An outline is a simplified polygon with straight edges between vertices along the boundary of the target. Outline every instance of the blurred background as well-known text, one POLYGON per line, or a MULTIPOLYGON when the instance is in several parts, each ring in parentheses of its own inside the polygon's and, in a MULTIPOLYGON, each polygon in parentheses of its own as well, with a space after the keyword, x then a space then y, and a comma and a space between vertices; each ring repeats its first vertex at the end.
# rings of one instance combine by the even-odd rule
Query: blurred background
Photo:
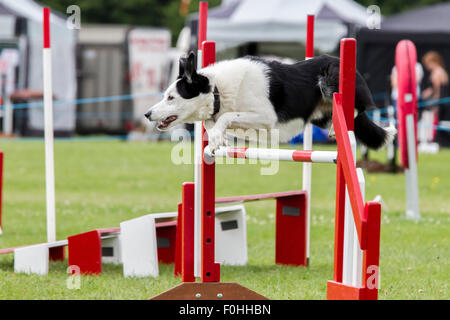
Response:
MULTIPOLYGON (((103 136, 134 140, 157 140, 169 137, 158 132, 142 117, 146 110, 161 98, 161 93, 177 76, 179 57, 196 48, 198 0, 0 0, 0 84, 1 112, 0 127, 3 137, 43 137, 42 74, 42 6, 52 7, 51 36, 53 57, 54 113, 55 137, 103 136)), ((423 139, 436 142, 443 146, 450 146, 450 117, 447 84, 441 79, 438 93, 433 82, 436 63, 445 72, 450 63, 450 23, 450 2, 435 0, 264 0, 209 0, 208 39, 217 41, 217 60, 234 58, 249 54, 291 63, 305 58, 306 14, 316 15, 315 36, 315 55, 324 53, 339 55, 339 39, 349 36, 357 38, 357 67, 367 81, 379 109, 378 120, 387 118, 386 108, 395 104, 395 84, 392 80, 396 44, 402 39, 411 39, 418 49, 418 92, 422 97, 422 111, 428 112, 423 139), (424 56, 430 52, 434 54, 423 61, 424 56)), ((314 141, 328 142, 327 133, 315 127, 314 141)), ((293 139, 291 143, 302 142, 300 136, 293 139)))

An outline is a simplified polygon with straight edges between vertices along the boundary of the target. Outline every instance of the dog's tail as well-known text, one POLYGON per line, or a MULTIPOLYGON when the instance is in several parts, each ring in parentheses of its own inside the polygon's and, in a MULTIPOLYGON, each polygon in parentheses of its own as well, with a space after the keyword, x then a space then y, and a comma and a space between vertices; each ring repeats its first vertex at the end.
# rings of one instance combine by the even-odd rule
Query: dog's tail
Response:
POLYGON ((355 126, 354 130, 356 138, 363 144, 367 146, 368 148, 377 150, 381 148, 387 144, 392 142, 395 137, 397 130, 393 127, 381 128, 370 119, 365 112, 359 114, 355 119, 355 126))

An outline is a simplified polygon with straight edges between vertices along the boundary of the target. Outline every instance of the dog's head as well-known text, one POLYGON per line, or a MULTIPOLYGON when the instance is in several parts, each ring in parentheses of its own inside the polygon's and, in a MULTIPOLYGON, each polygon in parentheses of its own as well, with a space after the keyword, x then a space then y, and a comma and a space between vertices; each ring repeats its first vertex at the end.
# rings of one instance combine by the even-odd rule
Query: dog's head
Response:
POLYGON ((164 131, 177 124, 184 123, 191 123, 208 119, 214 110, 213 104, 214 98, 209 80, 206 76, 196 73, 195 56, 192 51, 187 57, 182 57, 179 62, 179 75, 176 81, 170 85, 164 94, 163 100, 151 107, 145 115, 150 121, 158 122, 157 130, 164 131))

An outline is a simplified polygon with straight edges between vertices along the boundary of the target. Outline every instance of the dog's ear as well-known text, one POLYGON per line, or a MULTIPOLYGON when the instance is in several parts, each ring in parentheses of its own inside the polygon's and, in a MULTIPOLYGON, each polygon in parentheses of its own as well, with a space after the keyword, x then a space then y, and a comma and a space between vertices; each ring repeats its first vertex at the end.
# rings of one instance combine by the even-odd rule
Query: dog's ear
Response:
POLYGON ((184 67, 184 75, 189 83, 192 83, 192 79, 196 76, 195 55, 193 51, 192 50, 187 58, 187 59, 186 63, 184 67))
POLYGON ((183 77, 185 74, 186 66, 188 63, 188 58, 185 56, 181 57, 180 56, 179 63, 179 73, 178 77, 179 79, 183 77))
POLYGON ((185 66, 186 62, 186 58, 185 57, 181 57, 179 60, 179 73, 178 78, 182 78, 184 74, 185 66))

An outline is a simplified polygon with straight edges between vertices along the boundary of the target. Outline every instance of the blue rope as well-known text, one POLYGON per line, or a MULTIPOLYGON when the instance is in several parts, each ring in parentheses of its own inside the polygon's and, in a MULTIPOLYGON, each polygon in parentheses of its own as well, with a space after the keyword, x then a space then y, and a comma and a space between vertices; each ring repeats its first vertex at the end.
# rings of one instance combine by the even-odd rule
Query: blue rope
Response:
MULTIPOLYGON (((424 125, 418 125, 418 128, 434 128, 437 130, 441 131, 445 131, 450 132, 450 128, 448 127, 441 126, 437 125, 430 126, 424 125)), ((379 120, 383 122, 389 122, 392 121, 388 118, 380 117, 379 120)), ((398 121, 397 119, 394 119, 394 122, 397 126, 398 121)), ((373 120, 372 116, 371 119, 373 120)))
MULTIPOLYGON (((108 141, 115 140, 120 141, 124 141, 128 139, 128 135, 123 135, 119 136, 88 136, 66 137, 55 137, 54 140, 57 141, 108 141)), ((22 137, 18 138, 12 137, 2 137, 1 136, 0 141, 20 141, 24 142, 29 141, 43 141, 45 137, 22 137)))
MULTIPOLYGON (((53 106, 61 106, 77 104, 97 103, 106 102, 119 101, 151 97, 162 96, 162 92, 157 92, 155 93, 133 94, 129 94, 117 96, 96 97, 92 98, 87 98, 72 100, 58 100, 53 102, 53 106)), ((40 101, 25 103, 13 104, 6 107, 16 109, 43 108, 44 104, 42 100, 40 101)), ((6 105, 1 105, 0 110, 4 109, 6 105)))
MULTIPOLYGON (((418 108, 423 108, 428 106, 439 105, 449 105, 450 103, 450 97, 447 97, 443 98, 434 100, 420 101, 418 103, 418 108)), ((366 111, 366 113, 371 114, 373 114, 373 112, 377 112, 386 113, 388 110, 388 108, 381 108, 374 110, 370 110, 366 111)), ((396 114, 396 109, 395 112, 396 114)))

